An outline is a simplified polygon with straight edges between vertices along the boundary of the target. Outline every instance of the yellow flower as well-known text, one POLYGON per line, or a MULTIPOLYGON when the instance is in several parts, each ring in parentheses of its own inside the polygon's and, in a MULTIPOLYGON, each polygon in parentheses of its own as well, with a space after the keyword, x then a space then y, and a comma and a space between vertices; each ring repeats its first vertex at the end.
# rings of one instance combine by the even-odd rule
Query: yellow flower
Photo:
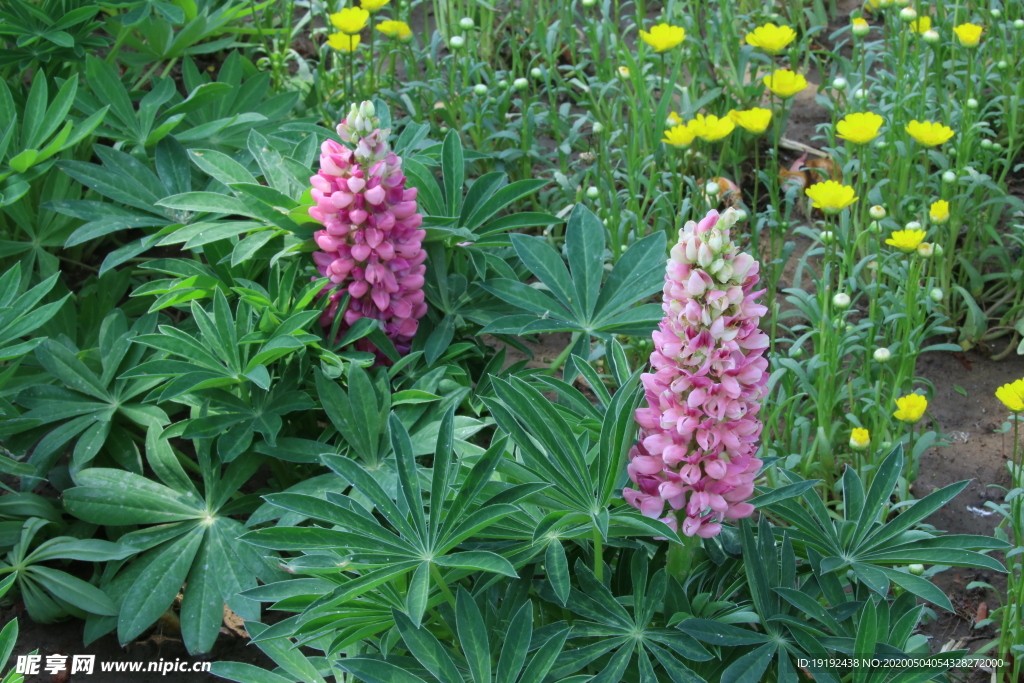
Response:
POLYGON ((1018 413, 1024 411, 1024 379, 1020 379, 1002 386, 996 390, 995 395, 1011 412, 1018 413))
POLYGON ((860 17, 851 19, 851 25, 855 30, 860 31, 865 31, 870 30, 870 26, 866 19, 860 17))
POLYGON ((949 204, 947 200, 939 200, 932 203, 929 210, 929 216, 932 222, 940 225, 946 223, 950 217, 949 204))
POLYGON ((893 414, 894 417, 909 424, 917 423, 923 416, 928 406, 928 402, 926 398, 919 394, 911 394, 898 398, 896 401, 898 408, 893 414))
POLYGON ((905 230, 893 231, 890 238, 886 240, 887 244, 908 253, 915 252, 926 236, 926 231, 919 229, 905 230))
POLYGON ((669 127, 673 127, 678 126, 683 124, 683 119, 677 112, 673 111, 669 113, 667 119, 667 123, 669 127))
POLYGON ((349 7, 343 9, 336 13, 330 15, 331 23, 341 32, 347 34, 357 34, 365 27, 369 18, 369 11, 362 8, 349 7))
POLYGON ((805 194, 812 200, 812 206, 830 214, 838 213, 848 206, 854 203, 857 199, 854 188, 847 186, 835 181, 830 180, 825 182, 815 184, 805 190, 805 194))
POLYGON ((667 51, 677 46, 683 42, 686 34, 684 28, 670 25, 666 23, 662 23, 652 27, 650 32, 639 31, 641 38, 658 53, 667 51))
POLYGON ((937 146, 946 142, 953 137, 954 131, 950 128, 940 123, 926 121, 920 122, 916 120, 912 120, 905 128, 906 132, 915 140, 920 144, 929 147, 937 146))
POLYGON ((329 35, 327 42, 330 47, 340 52, 351 53, 355 51, 360 43, 360 37, 358 34, 350 35, 340 32, 329 35))
POLYGON ((757 28, 752 32, 747 34, 745 39, 747 44, 771 54, 776 54, 788 46, 797 36, 796 32, 788 26, 777 26, 771 22, 757 28))
POLYGON ((731 110, 728 115, 734 122, 749 132, 756 134, 764 133, 770 123, 772 116, 771 110, 762 108, 754 108, 749 110, 731 110))
POLYGON ((850 113, 837 123, 836 128, 837 136, 854 144, 865 144, 878 137, 880 128, 884 123, 884 119, 879 115, 870 112, 858 113, 850 113))
POLYGON ((765 76, 763 79, 764 84, 777 96, 784 99, 790 98, 807 87, 808 83, 803 75, 795 73, 787 69, 781 69, 775 71, 771 74, 765 76))
POLYGON ((388 4, 391 0, 360 0, 361 7, 371 13, 374 13, 388 4))
POLYGON ((923 34, 931 29, 931 17, 927 15, 924 15, 909 24, 909 28, 915 31, 919 34, 923 34))
POLYGON ((707 115, 697 114, 696 117, 687 124, 687 128, 695 135, 709 142, 717 141, 726 137, 735 129, 735 122, 730 118, 720 118, 714 115, 707 115))
POLYGON ((962 46, 969 48, 975 47, 979 44, 983 28, 977 25, 969 23, 964 23, 952 29, 956 35, 958 40, 962 46))
POLYGON ((678 125, 671 128, 665 133, 666 137, 661 141, 678 148, 687 147, 693 142, 696 136, 686 125, 678 125))
POLYGON ((870 445, 870 435, 869 430, 862 428, 855 428, 851 431, 850 446, 855 450, 864 450, 870 445))
POLYGON ((402 21, 388 20, 380 22, 376 25, 376 29, 389 37, 403 40, 411 36, 411 29, 407 23, 402 21))

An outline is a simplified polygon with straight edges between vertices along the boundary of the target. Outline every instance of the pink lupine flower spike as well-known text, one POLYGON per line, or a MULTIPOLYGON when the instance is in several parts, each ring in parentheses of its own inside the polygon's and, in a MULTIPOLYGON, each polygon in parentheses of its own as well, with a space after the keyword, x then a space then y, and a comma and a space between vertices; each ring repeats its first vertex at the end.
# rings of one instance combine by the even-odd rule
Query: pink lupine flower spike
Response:
POLYGON ((737 248, 728 234, 738 215, 732 208, 721 215, 713 210, 699 222, 689 221, 683 228, 667 262, 663 301, 664 318, 652 336, 656 347, 650 358, 653 372, 642 375, 647 407, 637 409, 635 417, 641 428, 640 440, 630 452, 629 476, 638 489, 624 489, 624 499, 648 517, 659 518, 686 536, 712 537, 720 533, 722 521, 750 516, 755 508, 745 501, 752 495, 754 478, 763 463, 754 456, 763 424, 757 418, 768 377, 768 364, 763 355, 770 341, 757 325, 767 308, 754 302, 763 291, 752 291, 759 281, 757 261, 737 248))
MULTIPOLYGON (((337 126, 338 135, 355 150, 331 140, 322 143, 319 173, 310 179, 315 206, 309 209, 310 216, 324 225, 324 229, 316 232, 314 238, 321 251, 313 254, 319 272, 332 280, 323 292, 330 292, 330 302, 321 318, 321 325, 330 328, 337 314, 339 302, 347 292, 351 297, 340 328, 342 333, 362 317, 370 317, 382 321, 385 332, 401 353, 407 353, 427 308, 423 290, 426 254, 421 244, 425 236, 416 200, 417 188, 405 189, 406 179, 402 172, 402 160, 388 148, 389 130, 381 130, 371 102, 365 101, 358 107, 353 104, 348 117, 337 126)), ((362 351, 377 351, 370 342, 361 339, 357 344, 362 351)))

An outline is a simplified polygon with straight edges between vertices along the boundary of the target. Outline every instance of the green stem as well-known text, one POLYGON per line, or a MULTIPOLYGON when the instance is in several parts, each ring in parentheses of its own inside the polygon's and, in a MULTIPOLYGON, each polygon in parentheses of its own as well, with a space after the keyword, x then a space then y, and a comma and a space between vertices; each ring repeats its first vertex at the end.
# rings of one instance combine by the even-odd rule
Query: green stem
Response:
POLYGON ((603 583, 604 566, 603 557, 603 539, 599 529, 596 525, 592 527, 592 532, 594 547, 594 574, 598 581, 603 583))

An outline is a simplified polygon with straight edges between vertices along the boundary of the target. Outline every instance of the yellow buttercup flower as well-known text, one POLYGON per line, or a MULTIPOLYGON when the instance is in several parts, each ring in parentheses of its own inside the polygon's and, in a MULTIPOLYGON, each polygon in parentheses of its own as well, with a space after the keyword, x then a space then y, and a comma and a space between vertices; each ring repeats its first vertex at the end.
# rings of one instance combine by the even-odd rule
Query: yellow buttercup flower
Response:
POLYGON ((956 35, 959 42, 962 46, 970 48, 976 47, 979 43, 983 30, 981 26, 969 23, 964 23, 952 29, 956 35))
POLYGON ((786 99, 792 97, 807 87, 808 84, 804 76, 787 69, 781 69, 775 71, 771 74, 764 76, 763 81, 772 93, 781 98, 786 99))
POLYGON ((687 123, 687 128, 696 136, 710 142, 716 141, 724 138, 730 134, 735 128, 735 123, 730 117, 720 118, 714 115, 707 115, 697 114, 695 118, 687 123))
POLYGON ((359 0, 362 8, 372 13, 376 12, 388 4, 389 4, 390 0, 359 0))
POLYGON ((406 22, 393 20, 379 22, 376 26, 376 29, 389 37, 404 40, 412 35, 411 29, 406 22))
POLYGON ((929 147, 937 146, 946 142, 953 137, 954 131, 950 128, 940 123, 926 121, 922 122, 913 119, 905 128, 906 132, 915 140, 920 144, 929 147))
POLYGON ((805 194, 812 200, 812 206, 830 214, 838 213, 855 202, 858 198, 853 187, 843 185, 838 182, 830 180, 825 182, 815 184, 805 190, 805 194))
POLYGON ((996 390, 995 395, 1011 412, 1018 413, 1024 411, 1024 379, 1018 379, 1018 380, 1002 386, 996 390))
POLYGON ((870 112, 850 113, 836 124, 837 136, 854 144, 865 144, 876 138, 879 134, 880 127, 884 124, 885 120, 880 115, 870 112))
POLYGON ((788 26, 777 26, 772 23, 768 23, 747 34, 745 38, 747 44, 774 55, 786 48, 797 36, 796 32, 788 26))
POLYGON ((330 47, 340 52, 351 53, 355 51, 360 43, 360 36, 356 34, 351 35, 340 32, 329 35, 327 42, 330 47))
POLYGON ((666 137, 661 141, 678 148, 687 147, 693 142, 696 136, 686 125, 676 125, 665 132, 666 137))
POLYGON ((650 32, 640 30, 639 33, 644 42, 653 48, 655 52, 661 53, 669 50, 681 44, 685 39, 685 28, 670 25, 666 23, 662 23, 652 27, 650 32))
POLYGON ((931 29, 932 22, 931 21, 931 17, 927 15, 923 15, 909 24, 909 28, 915 31, 919 34, 923 34, 931 29))
POLYGON ((946 223, 950 216, 949 203, 945 200, 937 200, 930 205, 929 212, 929 216, 932 222, 940 225, 946 223))
POLYGON ((919 229, 905 230, 893 231, 890 238, 886 240, 886 244, 894 247, 908 253, 914 252, 923 241, 926 235, 926 231, 919 229))
POLYGON ((673 127, 678 126, 683 124, 684 122, 681 116, 676 111, 671 111, 667 118, 667 124, 669 128, 673 127))
POLYGON ((331 23, 341 32, 347 34, 357 34, 365 27, 368 21, 370 14, 366 9, 353 7, 343 9, 336 13, 330 15, 331 23))
POLYGON ((927 399, 923 395, 913 393, 896 399, 898 409, 893 414, 894 417, 909 424, 917 423, 923 417, 928 405, 927 399))
POLYGON ((771 121, 772 115, 771 110, 763 108, 753 108, 748 110, 730 110, 729 115, 730 119, 750 133, 759 134, 764 133, 771 121))
POLYGON ((865 450, 870 444, 870 435, 869 430, 862 428, 855 428, 851 431, 850 446, 855 450, 865 450))

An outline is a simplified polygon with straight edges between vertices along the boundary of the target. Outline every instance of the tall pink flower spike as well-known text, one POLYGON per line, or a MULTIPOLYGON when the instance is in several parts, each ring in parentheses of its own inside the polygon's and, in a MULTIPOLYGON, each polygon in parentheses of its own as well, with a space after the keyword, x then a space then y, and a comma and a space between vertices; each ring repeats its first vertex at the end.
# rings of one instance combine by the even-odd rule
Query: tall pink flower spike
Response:
MULTIPOLYGON (((321 251, 313 254, 319 272, 332 280, 323 292, 330 292, 330 303, 319 320, 324 327, 330 327, 338 313, 338 306, 345 293, 352 296, 339 329, 346 330, 362 317, 370 317, 382 321, 385 332, 401 354, 407 353, 427 308, 423 290, 426 254, 421 244, 425 236, 416 200, 417 188, 405 189, 406 179, 401 170, 402 160, 391 151, 387 142, 390 130, 381 130, 372 103, 365 100, 360 106, 353 105, 348 115, 337 127, 338 135, 355 150, 331 140, 322 143, 319 173, 310 179, 315 204, 308 213, 326 228, 316 232, 314 238, 321 251)), ((377 351, 369 341, 361 340, 356 344, 364 351, 377 351)))
POLYGON ((745 501, 752 495, 754 478, 763 463, 754 456, 763 425, 757 417, 768 378, 768 364, 763 355, 770 341, 757 325, 768 309, 754 302, 764 290, 752 291, 758 282, 759 263, 747 253, 740 253, 728 234, 738 215, 732 208, 721 214, 713 210, 699 222, 690 221, 684 226, 667 262, 663 301, 664 318, 652 336, 656 348, 650 357, 653 372, 642 375, 647 407, 638 408, 634 416, 641 428, 640 441, 632 448, 627 472, 638 489, 624 489, 624 500, 650 518, 658 518, 687 536, 712 537, 721 532, 722 521, 750 516, 755 508, 745 501))

